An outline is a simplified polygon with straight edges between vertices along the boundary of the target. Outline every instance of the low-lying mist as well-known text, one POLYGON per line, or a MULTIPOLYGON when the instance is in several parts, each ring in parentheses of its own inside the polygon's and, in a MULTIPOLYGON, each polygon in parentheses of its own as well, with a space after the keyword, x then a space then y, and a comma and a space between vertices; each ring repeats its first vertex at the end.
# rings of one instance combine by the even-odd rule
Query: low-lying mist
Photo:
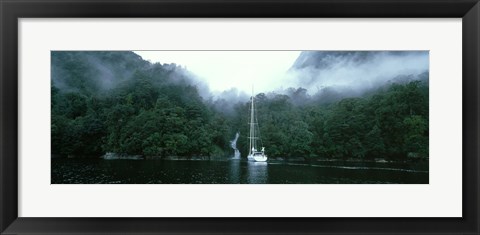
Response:
MULTIPOLYGON (((429 72, 429 51, 303 51, 283 77, 279 77, 277 81, 272 81, 272 90, 258 92, 265 93, 268 98, 280 94, 289 95, 291 103, 298 105, 315 102, 326 103, 334 102, 343 98, 361 96, 393 83, 403 84, 416 80, 428 82, 429 72)), ((233 104, 240 101, 247 102, 250 95, 234 88, 227 91, 213 95, 213 100, 217 100, 221 110, 231 111, 233 104)))
POLYGON ((398 79, 404 76, 410 76, 410 79, 416 79, 422 74, 429 71, 429 55, 428 51, 308 51, 302 53, 287 73, 284 80, 287 87, 302 87, 307 89, 309 94, 313 95, 325 89, 351 93, 353 95, 362 94, 364 91, 373 89, 384 85, 389 82, 405 82, 398 79))
MULTIPOLYGON (((255 90, 255 94, 264 93, 266 97, 273 97, 278 94, 289 95, 289 101, 297 106, 313 102, 322 103, 334 102, 343 98, 360 96, 392 83, 405 83, 415 80, 420 80, 428 83, 429 59, 429 51, 303 51, 283 76, 276 78, 264 78, 271 83, 271 90, 255 90)), ((215 109, 224 113, 233 113, 235 104, 249 102, 250 93, 235 87, 222 91, 212 91, 209 87, 207 78, 203 79, 187 70, 186 65, 153 63, 144 60, 138 55, 132 52, 114 52, 52 52, 52 85, 65 92, 75 92, 92 91, 99 94, 118 87, 138 77, 138 71, 142 72, 159 84, 184 84, 196 87, 198 93, 206 103, 212 104, 215 109)))

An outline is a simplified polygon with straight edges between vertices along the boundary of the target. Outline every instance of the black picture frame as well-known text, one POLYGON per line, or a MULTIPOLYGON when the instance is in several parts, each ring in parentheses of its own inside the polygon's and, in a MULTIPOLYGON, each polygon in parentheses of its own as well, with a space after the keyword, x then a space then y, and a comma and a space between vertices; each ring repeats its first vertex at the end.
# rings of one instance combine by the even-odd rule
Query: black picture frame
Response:
POLYGON ((367 234, 371 233, 388 234, 479 234, 480 230, 479 219, 479 124, 479 80, 480 6, 477 0, 300 0, 144 0, 140 1, 130 0, 108 1, 76 0, 0 0, 1 27, 0 32, 1 43, 0 72, 0 202, 0 230, 2 234, 26 234, 30 233, 47 234, 87 233, 92 234, 181 234, 192 233, 215 234, 262 234, 266 233, 307 234, 367 234), (97 17, 98 18, 143 17, 272 17, 346 17, 427 18, 462 18, 463 56, 462 78, 463 118, 463 195, 463 218, 32 218, 18 217, 18 165, 17 161, 18 151, 18 18, 97 17))

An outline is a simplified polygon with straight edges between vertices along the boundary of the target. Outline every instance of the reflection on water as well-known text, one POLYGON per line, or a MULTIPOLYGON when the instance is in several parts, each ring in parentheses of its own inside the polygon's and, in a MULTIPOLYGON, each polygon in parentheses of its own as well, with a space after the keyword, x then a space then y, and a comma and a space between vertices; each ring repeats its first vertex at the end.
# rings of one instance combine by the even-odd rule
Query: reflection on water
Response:
POLYGON ((252 161, 248 162, 247 161, 248 165, 247 170, 248 168, 248 177, 247 182, 251 184, 264 184, 268 182, 268 163, 266 162, 250 162, 252 161))
POLYGON ((229 180, 230 178, 229 183, 230 183, 234 184, 240 182, 241 176, 241 164, 240 166, 241 161, 239 160, 232 160, 230 161, 229 162, 229 176, 230 174, 229 180))
POLYGON ((302 162, 295 163, 287 162, 250 162, 238 160, 224 161, 173 161, 151 160, 114 160, 92 159, 51 159, 52 168, 51 177, 51 184, 174 184, 379 184, 399 183, 412 184, 428 184, 429 180, 428 167, 428 162, 415 164, 407 163, 365 163, 343 162, 317 162, 313 164, 302 162))

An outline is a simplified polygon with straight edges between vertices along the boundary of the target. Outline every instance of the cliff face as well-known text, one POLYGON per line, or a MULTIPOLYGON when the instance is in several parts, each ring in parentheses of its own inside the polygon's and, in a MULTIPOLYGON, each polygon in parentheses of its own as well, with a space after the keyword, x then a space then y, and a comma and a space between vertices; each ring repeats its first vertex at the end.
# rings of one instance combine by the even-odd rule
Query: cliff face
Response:
MULTIPOLYGON (((51 121, 52 153, 68 156, 100 156, 108 152, 147 156, 178 156, 211 155, 216 149, 229 150, 226 145, 228 134, 220 131, 209 132, 214 121, 215 113, 210 110, 209 103, 200 95, 199 90, 203 83, 198 82, 187 70, 175 64, 152 64, 134 53, 125 51, 54 51, 51 55, 51 121)), ((105 158, 124 158, 128 156, 107 154, 105 158)), ((230 131, 225 126, 221 130, 230 131)))

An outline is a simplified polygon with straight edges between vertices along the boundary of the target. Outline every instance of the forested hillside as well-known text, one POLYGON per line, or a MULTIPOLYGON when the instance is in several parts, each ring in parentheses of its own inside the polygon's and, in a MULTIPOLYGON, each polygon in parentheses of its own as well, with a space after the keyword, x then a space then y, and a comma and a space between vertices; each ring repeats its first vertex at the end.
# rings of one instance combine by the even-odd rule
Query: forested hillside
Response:
MULTIPOLYGON (((109 152, 133 155, 168 157, 166 156, 211 156, 228 158, 234 155, 229 143, 237 131, 241 133, 238 144, 242 157, 246 157, 249 110, 249 101, 218 100, 200 95, 204 84, 192 78, 191 74, 182 67, 172 64, 151 64, 132 52, 52 52, 52 123, 51 128, 52 154, 97 157, 109 152)), ((428 157, 428 72, 423 74, 424 79, 411 79, 398 82, 393 77, 391 82, 352 98, 330 97, 309 94, 307 90, 300 87, 288 89, 284 92, 266 91, 256 95, 258 119, 263 143, 270 158, 304 157, 308 159, 323 158, 363 159, 384 158, 394 160, 428 157)))

